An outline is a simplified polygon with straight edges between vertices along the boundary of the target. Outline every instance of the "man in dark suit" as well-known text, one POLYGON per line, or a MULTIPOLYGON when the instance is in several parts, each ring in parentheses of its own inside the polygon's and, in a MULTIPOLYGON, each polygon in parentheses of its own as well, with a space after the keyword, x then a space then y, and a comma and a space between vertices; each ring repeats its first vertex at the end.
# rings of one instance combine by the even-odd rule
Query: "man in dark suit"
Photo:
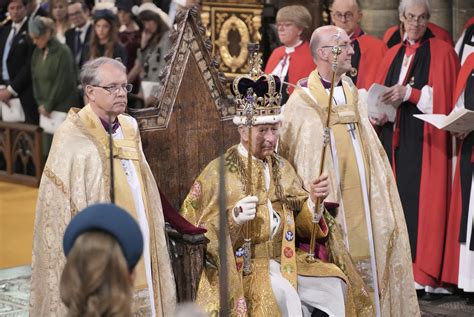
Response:
POLYGON ((68 8, 67 8, 69 20, 74 26, 74 27, 65 32, 66 43, 70 48, 74 58, 78 73, 85 61, 85 57, 88 53, 84 51, 89 41, 92 29, 92 25, 89 18, 89 10, 86 4, 81 0, 73 0, 68 3, 68 8))
POLYGON ((12 22, 0 30, 0 67, 1 83, 7 87, 0 90, 0 101, 7 102, 12 98, 19 98, 24 110, 26 123, 39 124, 39 116, 37 108, 37 104, 34 98, 32 84, 30 64, 34 46, 30 39, 28 33, 27 12, 26 5, 28 0, 10 0, 8 6, 8 11, 12 22))
POLYGON ((26 4, 27 9, 27 13, 28 17, 42 16, 47 17, 48 17, 48 13, 40 4, 39 5, 37 0, 27 0, 27 6, 26 4))

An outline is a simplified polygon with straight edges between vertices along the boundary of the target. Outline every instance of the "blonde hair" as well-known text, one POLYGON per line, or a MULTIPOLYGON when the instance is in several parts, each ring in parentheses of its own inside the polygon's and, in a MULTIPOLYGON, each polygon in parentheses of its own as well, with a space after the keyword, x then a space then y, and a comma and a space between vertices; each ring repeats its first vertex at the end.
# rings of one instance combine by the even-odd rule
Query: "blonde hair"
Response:
POLYGON ((289 21, 295 23, 295 25, 303 30, 302 36, 306 39, 309 37, 312 25, 312 17, 310 13, 307 8, 301 5, 290 5, 281 8, 277 13, 276 22, 289 21))
POLYGON ((310 13, 307 8, 301 5, 290 5, 281 8, 277 13, 276 21, 290 21, 295 23, 299 27, 305 29, 310 29, 312 22, 312 17, 310 13))
POLYGON ((68 255, 66 264, 61 277, 60 286, 60 293, 62 301, 68 308, 67 316, 72 317, 80 316, 89 317, 127 317, 132 316, 133 287, 126 260, 119 244, 111 235, 96 230, 79 235, 68 255))

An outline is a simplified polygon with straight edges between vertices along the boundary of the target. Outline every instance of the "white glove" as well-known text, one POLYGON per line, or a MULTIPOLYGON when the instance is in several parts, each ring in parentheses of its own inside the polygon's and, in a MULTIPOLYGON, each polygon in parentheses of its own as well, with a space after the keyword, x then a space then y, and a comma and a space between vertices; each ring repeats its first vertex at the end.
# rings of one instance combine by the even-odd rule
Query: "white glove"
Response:
POLYGON ((259 199, 255 196, 247 196, 242 199, 238 201, 232 212, 232 216, 234 220, 237 225, 241 225, 246 222, 254 219, 256 214, 256 207, 259 199))

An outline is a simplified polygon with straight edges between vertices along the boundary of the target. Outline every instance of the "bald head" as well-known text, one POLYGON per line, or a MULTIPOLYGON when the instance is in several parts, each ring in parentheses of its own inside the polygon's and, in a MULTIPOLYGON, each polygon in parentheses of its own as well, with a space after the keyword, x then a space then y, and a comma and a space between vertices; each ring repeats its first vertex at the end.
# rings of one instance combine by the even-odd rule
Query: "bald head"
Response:
POLYGON ((313 33, 311 37, 310 44, 311 52, 314 60, 317 61, 319 57, 318 58, 317 50, 324 46, 333 46, 340 42, 343 37, 348 37, 346 32, 342 29, 336 26, 330 25, 326 25, 328 26, 323 26, 316 29, 313 33))
POLYGON ((336 45, 340 46, 342 50, 340 55, 338 56, 337 69, 336 73, 340 76, 352 68, 351 63, 351 57, 354 53, 349 36, 347 34, 344 30, 336 26, 329 25, 317 28, 313 33, 311 38, 310 45, 312 55, 319 72, 322 76, 331 74, 331 67, 334 57, 331 48, 336 45))

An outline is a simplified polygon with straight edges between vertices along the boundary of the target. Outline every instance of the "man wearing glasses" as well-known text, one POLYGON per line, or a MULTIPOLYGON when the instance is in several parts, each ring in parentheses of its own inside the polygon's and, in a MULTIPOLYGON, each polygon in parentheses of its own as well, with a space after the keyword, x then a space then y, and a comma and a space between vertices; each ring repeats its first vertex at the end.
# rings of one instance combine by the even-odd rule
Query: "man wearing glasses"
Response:
POLYGON ((283 121, 279 140, 280 144, 279 154, 288 159, 307 185, 319 172, 324 143, 329 139, 323 169, 329 174, 330 192, 327 201, 338 204, 336 220, 344 232, 344 242, 373 299, 377 316, 419 316, 419 311, 410 263, 409 243, 402 209, 395 182, 389 163, 378 138, 368 119, 366 103, 359 100, 358 89, 346 74, 351 68, 351 58, 354 53, 349 36, 341 28, 334 26, 324 26, 317 29, 312 35, 310 46, 317 68, 305 79, 299 81, 298 86, 290 97, 283 111, 283 121), (330 122, 327 130, 325 129, 333 72, 334 48, 340 48, 340 53, 337 59, 330 122))
POLYGON ((375 123, 381 126, 380 137, 394 171, 409 233, 414 275, 417 288, 431 293, 446 292, 443 288, 438 288, 441 282, 447 282, 443 272, 452 264, 447 257, 443 262, 443 252, 448 252, 445 248, 445 232, 448 215, 451 178, 450 167, 450 137, 448 133, 412 116, 418 114, 449 114, 452 108, 454 88, 459 66, 459 62, 452 46, 438 38, 427 28, 430 15, 430 8, 428 0, 401 0, 399 11, 405 33, 403 42, 389 49, 380 68, 380 78, 378 82, 390 88, 381 96, 381 102, 393 104, 398 110, 393 123, 384 119, 375 123))
MULTIPOLYGON (((396 25, 389 28, 385 33, 383 37, 383 40, 389 48, 390 48, 397 44, 402 42, 406 37, 406 31, 403 21, 400 25, 396 25)), ((434 36, 444 41, 454 47, 454 43, 451 36, 448 31, 441 27, 429 21, 429 14, 423 18, 424 20, 420 22, 426 22, 428 29, 432 32, 434 36)), ((406 3, 406 1, 400 1, 399 12, 400 18, 400 22, 404 18, 402 4, 406 3)), ((426 3, 429 12, 431 10, 429 1, 411 1, 413 2, 426 3)))
POLYGON ((124 113, 127 106, 127 92, 131 91, 133 85, 127 84, 126 67, 120 62, 106 57, 102 57, 85 63, 81 73, 81 83, 90 103, 81 109, 72 108, 66 119, 56 131, 50 153, 45 166, 40 186, 36 212, 32 265, 31 316, 61 316, 66 315, 65 307, 60 303, 59 288, 59 279, 65 260, 61 253, 61 238, 68 223, 76 213, 91 204, 101 202, 110 202, 112 197, 109 140, 108 132, 112 134, 113 140, 114 197, 117 205, 130 212, 140 225, 144 238, 144 256, 137 266, 134 298, 137 315, 156 316, 169 316, 173 312, 176 299, 174 280, 171 269, 165 235, 162 206, 157 186, 142 150, 142 146, 136 120, 124 113))
POLYGON ((352 42, 354 50, 351 60, 352 68, 347 74, 358 88, 368 90, 375 81, 377 71, 387 49, 386 45, 381 40, 367 34, 360 28, 359 24, 362 18, 362 13, 360 7, 359 0, 334 0, 330 8, 331 12, 332 23, 341 28, 348 34, 352 42))

